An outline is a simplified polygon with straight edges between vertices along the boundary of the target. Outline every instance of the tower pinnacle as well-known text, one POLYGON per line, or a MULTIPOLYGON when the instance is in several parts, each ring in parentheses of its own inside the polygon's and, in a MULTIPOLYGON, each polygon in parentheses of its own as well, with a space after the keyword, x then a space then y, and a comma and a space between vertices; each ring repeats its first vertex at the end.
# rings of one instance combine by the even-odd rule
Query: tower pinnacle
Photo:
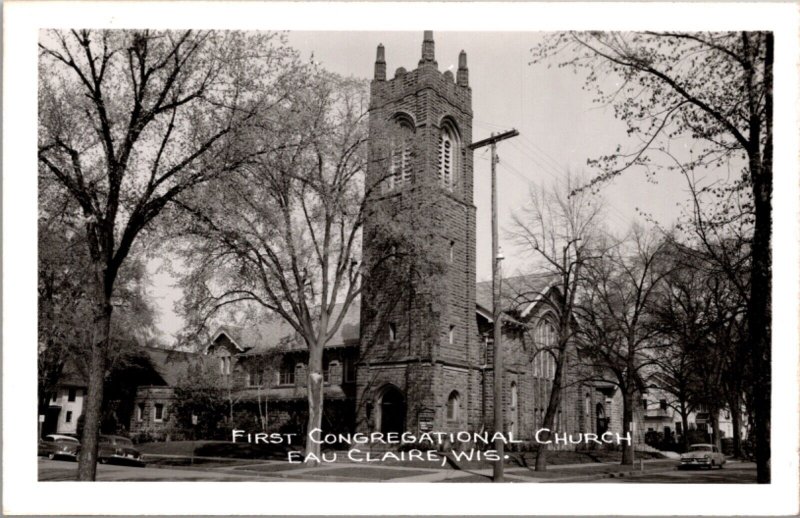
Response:
POLYGON ((424 31, 424 36, 422 46, 422 55, 418 66, 422 66, 427 64, 431 64, 435 67, 438 65, 435 59, 435 46, 433 36, 433 31, 424 31))
POLYGON ((456 81, 458 85, 464 87, 468 86, 469 80, 468 81, 469 75, 467 65, 467 57, 466 53, 463 49, 459 55, 459 62, 456 81))
POLYGON ((385 81, 386 79, 386 66, 384 46, 380 43, 377 48, 377 54, 375 64, 374 80, 385 81))

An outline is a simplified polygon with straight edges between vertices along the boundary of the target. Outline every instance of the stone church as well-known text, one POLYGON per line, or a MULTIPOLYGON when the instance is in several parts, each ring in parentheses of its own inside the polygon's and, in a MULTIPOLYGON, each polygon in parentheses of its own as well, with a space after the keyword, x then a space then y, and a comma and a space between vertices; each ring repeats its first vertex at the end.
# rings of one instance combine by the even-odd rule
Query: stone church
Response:
MULTIPOLYGON (((492 309, 491 283, 476 283, 476 209, 473 201, 472 100, 466 52, 460 52, 456 73, 438 70, 432 31, 425 31, 417 69, 397 68, 392 78, 387 76, 386 50, 379 44, 371 85, 369 166, 365 185, 379 186, 367 199, 375 218, 365 218, 362 262, 375 268, 358 304, 353 305, 337 333, 326 346, 324 362, 325 400, 324 427, 337 432, 493 431, 492 309), (407 232, 390 236, 380 217, 407 222, 407 232), (376 262, 391 250, 392 260, 376 262)), ((545 349, 556 340, 548 300, 559 295, 548 276, 533 275, 506 279, 503 285, 503 340, 506 368, 504 384, 506 431, 528 441, 542 424, 555 369, 554 357, 545 349)), ((306 409, 304 348, 291 326, 276 320, 253 329, 219 328, 206 352, 236 391, 242 406, 269 397, 268 427, 278 429, 302 425, 306 409), (280 352, 280 360, 269 373, 257 367, 256 359, 267 351, 280 352)), ((619 397, 613 386, 580 384, 568 369, 562 403, 554 428, 563 432, 621 431, 619 397)), ((145 406, 147 395, 143 391, 137 404, 145 406)))

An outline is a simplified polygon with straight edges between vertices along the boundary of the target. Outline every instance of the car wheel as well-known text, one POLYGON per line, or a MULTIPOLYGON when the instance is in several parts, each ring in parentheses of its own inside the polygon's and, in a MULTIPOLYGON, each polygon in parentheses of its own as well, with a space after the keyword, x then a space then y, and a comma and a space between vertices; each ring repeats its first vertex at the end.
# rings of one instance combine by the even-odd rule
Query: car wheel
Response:
POLYGON ((48 459, 53 460, 55 459, 55 454, 51 452, 47 454, 48 459))
POLYGON ((100 457, 102 458, 98 458, 98 462, 101 464, 105 464, 107 463, 107 459, 100 457))

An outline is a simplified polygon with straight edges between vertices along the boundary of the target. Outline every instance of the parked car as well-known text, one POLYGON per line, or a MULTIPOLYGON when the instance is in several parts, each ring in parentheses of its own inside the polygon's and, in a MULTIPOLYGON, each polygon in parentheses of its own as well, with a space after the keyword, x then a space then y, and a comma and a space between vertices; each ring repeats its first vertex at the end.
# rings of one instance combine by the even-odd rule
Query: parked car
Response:
POLYGON ((99 439, 98 454, 98 461, 101 463, 115 462, 133 464, 141 466, 145 464, 142 459, 142 455, 134 446, 132 442, 129 438, 112 435, 100 435, 99 439))
POLYGON ((687 452, 681 455, 681 468, 700 467, 708 467, 710 470, 717 466, 720 470, 726 462, 725 456, 721 453, 717 447, 711 444, 694 444, 689 447, 687 452))
POLYGON ((38 456, 46 456, 50 459, 63 458, 76 460, 80 449, 80 442, 75 438, 59 434, 50 434, 39 440, 38 447, 38 456))

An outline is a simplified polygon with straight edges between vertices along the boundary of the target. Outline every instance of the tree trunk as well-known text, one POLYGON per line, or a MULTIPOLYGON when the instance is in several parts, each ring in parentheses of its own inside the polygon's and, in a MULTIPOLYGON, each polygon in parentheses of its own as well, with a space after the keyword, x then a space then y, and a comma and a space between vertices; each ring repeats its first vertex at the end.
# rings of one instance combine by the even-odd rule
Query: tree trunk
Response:
MULTIPOLYGON (((629 433, 632 436, 631 424, 633 420, 633 388, 629 387, 626 387, 623 392, 623 414, 622 433, 623 437, 628 437, 629 433)), ((631 440, 630 442, 623 442, 621 465, 634 465, 634 447, 631 440)))
MULTIPOLYGON (((309 409, 308 416, 307 433, 309 434, 315 429, 321 429, 323 406, 323 371, 322 366, 323 346, 318 344, 313 346, 309 346, 309 362, 307 378, 307 389, 309 409)), ((320 457, 320 443, 310 440, 309 436, 307 435, 305 449, 305 456, 310 458, 306 465, 313 466, 317 465, 320 457)))
POLYGON ((84 412, 85 416, 84 426, 81 441, 81 449, 78 461, 78 481, 94 481, 96 477, 96 469, 98 446, 98 440, 102 407, 104 383, 107 362, 112 306, 110 302, 110 296, 104 296, 105 300, 97 309, 97 314, 94 319, 93 339, 89 369, 89 379, 84 412))
POLYGON ((681 445, 682 453, 688 451, 688 435, 689 427, 688 418, 689 412, 684 402, 682 402, 681 405, 681 411, 680 411, 682 427, 681 441, 681 445))
POLYGON ((755 218, 752 249, 751 290, 747 311, 749 325, 748 342, 751 357, 753 396, 753 417, 758 483, 770 483, 769 463, 771 454, 770 440, 771 402, 771 262, 770 240, 771 228, 772 154, 772 71, 774 51, 774 42, 772 33, 767 33, 764 73, 765 109, 763 163, 760 152, 761 131, 755 132, 750 137, 751 147, 748 151, 750 172, 752 183, 755 218))
POLYGON ((268 415, 269 407, 269 382, 267 377, 267 381, 263 384, 264 390, 264 407, 263 411, 264 415, 263 422, 263 426, 265 433, 268 429, 269 421, 269 413, 268 415))
MULTIPOLYGON (((549 397, 549 400, 542 428, 551 430, 560 405, 562 380, 565 357, 566 356, 559 346, 559 357, 556 363, 556 369, 549 397)), ((541 443, 538 445, 535 463, 535 471, 546 471, 548 444, 541 443)), ((551 440, 552 434, 548 431, 539 435, 544 441, 551 440)), ((539 353, 543 355, 549 353, 539 353)))
POLYGON ((259 423, 262 431, 266 431, 264 414, 263 413, 261 405, 261 386, 260 384, 256 386, 257 388, 257 405, 259 417, 259 423))
POLYGON ((721 451, 721 442, 719 422, 719 410, 715 409, 709 413, 711 421, 712 427, 712 440, 718 451, 721 451))
POLYGON ((733 430, 733 456, 737 458, 741 458, 741 415, 740 406, 732 403, 730 407, 731 418, 733 430))

